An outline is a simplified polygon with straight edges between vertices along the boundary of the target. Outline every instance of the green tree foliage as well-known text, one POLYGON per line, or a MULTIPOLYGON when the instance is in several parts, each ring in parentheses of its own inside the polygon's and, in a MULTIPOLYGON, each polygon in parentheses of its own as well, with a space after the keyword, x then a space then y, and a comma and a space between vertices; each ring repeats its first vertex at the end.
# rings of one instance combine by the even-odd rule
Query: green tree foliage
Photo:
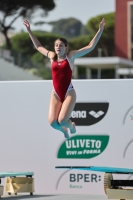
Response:
POLYGON ((84 35, 77 37, 73 38, 70 40, 69 41, 69 50, 77 50, 87 45, 88 45, 89 41, 90 41, 90 37, 92 36, 89 35, 84 35))
POLYGON ((83 47, 88 45, 93 38, 97 31, 98 31, 99 25, 100 22, 103 17, 106 19, 106 23, 105 28, 99 41, 97 45, 94 50, 84 56, 87 57, 97 57, 98 55, 98 49, 102 49, 102 56, 113 56, 114 54, 114 13, 110 13, 108 14, 100 15, 96 17, 90 19, 87 24, 86 26, 88 30, 89 34, 87 35, 83 35, 78 37, 72 38, 69 42, 69 50, 78 49, 83 48, 83 47))
MULTIPOLYGON (((105 14, 97 16, 98 17, 91 18, 88 22, 86 26, 88 30, 91 34, 91 37, 92 39, 94 35, 97 31, 99 26, 99 23, 103 17, 104 17, 106 21, 105 28, 101 37, 98 43, 98 44, 97 48, 101 48, 103 51, 103 55, 106 56, 113 56, 114 54, 114 20, 115 22, 114 17, 114 13, 108 13, 110 14, 105 14)), ((96 48, 94 51, 96 52, 96 48)))
POLYGON ((67 39, 79 36, 79 35, 84 34, 87 32, 88 33, 87 29, 84 26, 81 22, 81 21, 78 20, 74 18, 69 18, 65 19, 61 19, 57 21, 49 22, 49 24, 53 26, 52 32, 55 33, 60 34, 67 38, 67 39))
MULTIPOLYGON (((18 34, 11 38, 12 49, 13 51, 12 55, 16 58, 16 64, 18 64, 18 62, 17 60, 19 55, 21 54, 21 58, 19 64, 19 66, 27 69, 30 69, 35 72, 35 74, 39 75, 45 79, 51 79, 51 71, 46 67, 49 60, 44 56, 36 50, 27 32, 22 32, 18 34)), ((36 31, 32 33, 36 36, 43 46, 49 50, 54 51, 54 43, 57 38, 61 37, 61 36, 56 34, 50 33, 36 32, 36 31)))
MULTIPOLYGON (((37 51, 34 46, 30 38, 28 33, 26 32, 22 32, 18 34, 17 34, 13 37, 11 39, 12 48, 16 51, 20 52, 21 53, 30 57, 31 56, 37 51)), ((33 33, 38 39, 42 45, 43 46, 47 49, 50 50, 54 50, 54 43, 57 38, 61 37, 61 36, 56 34, 50 33, 43 33, 34 31, 33 33)))
POLYGON ((34 12, 37 11, 41 14, 38 15, 42 16, 46 15, 50 10, 54 9, 55 5, 54 0, 47 0, 49 1, 43 0, 34 0, 30 1, 22 0, 24 1, 12 0, 0 0, 0 30, 4 35, 6 39, 6 42, 8 49, 11 49, 11 44, 7 34, 9 29, 13 29, 13 23, 20 17, 26 18, 25 17, 29 18, 33 17, 34 12), (11 21, 7 24, 7 20, 10 16, 11 21))
MULTIPOLYGON (((70 40, 69 43, 69 51, 72 50, 77 50, 84 47, 88 45, 92 39, 92 35, 83 35, 78 37, 77 37, 70 40)), ((94 57, 98 55, 97 50, 98 46, 97 44, 97 48, 96 48, 92 51, 84 56, 85 57, 94 57)))

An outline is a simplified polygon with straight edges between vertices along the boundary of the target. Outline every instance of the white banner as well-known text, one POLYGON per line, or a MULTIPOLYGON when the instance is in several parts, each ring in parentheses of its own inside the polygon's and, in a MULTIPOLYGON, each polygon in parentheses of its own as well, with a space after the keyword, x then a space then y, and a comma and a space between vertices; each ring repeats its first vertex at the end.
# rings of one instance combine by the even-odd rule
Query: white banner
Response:
MULTIPOLYGON (((133 96, 132 92, 133 84, 133 80, 74 80, 73 84, 77 94, 77 102, 71 116, 72 120, 76 122, 77 126, 77 133, 71 136, 69 140, 66 141, 62 133, 49 126, 48 119, 48 109, 52 85, 51 81, 0 82, 0 164, 0 172, 30 171, 35 173, 35 189, 36 193, 65 194, 104 194, 103 185, 103 179, 104 173, 78 170, 55 169, 55 166, 103 166, 129 168, 133 168, 132 154, 133 150, 133 96)), ((120 176, 126 179, 133 178, 128 175, 114 175, 114 178, 120 176)))

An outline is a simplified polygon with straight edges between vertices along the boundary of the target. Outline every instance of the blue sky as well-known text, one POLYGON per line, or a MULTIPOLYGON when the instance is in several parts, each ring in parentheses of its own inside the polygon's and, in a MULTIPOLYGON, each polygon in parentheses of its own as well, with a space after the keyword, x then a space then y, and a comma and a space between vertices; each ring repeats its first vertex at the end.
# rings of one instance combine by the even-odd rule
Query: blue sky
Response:
MULTIPOLYGON (((45 18, 43 18, 43 20, 47 22, 51 21, 55 21, 61 19, 61 18, 65 18, 74 17, 78 19, 84 24, 86 24, 88 20, 92 17, 95 17, 96 15, 103 14, 116 11, 115 10, 115 0, 55 0, 56 6, 54 10, 49 12, 48 16, 45 18)), ((25 30, 22 19, 19 19, 14 25, 14 26, 17 31, 23 30, 21 29, 25 30)), ((31 25, 31 29, 33 30, 38 29, 46 30, 47 31, 51 30, 51 26, 45 25, 41 26, 37 26, 31 25)), ((36 16, 34 20, 35 21, 42 20, 42 18, 40 20, 38 12, 37 14, 36 12, 36 16)))

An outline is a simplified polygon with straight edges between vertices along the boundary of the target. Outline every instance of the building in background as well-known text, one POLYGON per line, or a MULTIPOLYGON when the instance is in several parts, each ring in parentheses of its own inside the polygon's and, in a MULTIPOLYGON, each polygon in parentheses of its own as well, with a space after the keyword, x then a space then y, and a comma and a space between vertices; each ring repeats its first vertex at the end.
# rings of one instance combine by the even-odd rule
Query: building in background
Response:
POLYGON ((102 59, 96 58, 93 61, 93 58, 82 58, 77 60, 76 63, 78 66, 78 70, 79 68, 80 70, 79 65, 86 66, 83 68, 87 71, 84 71, 84 76, 80 77, 79 76, 83 73, 78 73, 77 77, 80 78, 102 78, 106 79, 113 78, 133 78, 133 0, 115 0, 115 32, 114 38, 115 48, 115 57, 103 57, 102 59), (96 60, 97 64, 95 66, 95 62, 96 60))
POLYGON ((116 0, 116 4, 115 21, 115 56, 121 57, 124 58, 133 60, 133 0, 116 0))

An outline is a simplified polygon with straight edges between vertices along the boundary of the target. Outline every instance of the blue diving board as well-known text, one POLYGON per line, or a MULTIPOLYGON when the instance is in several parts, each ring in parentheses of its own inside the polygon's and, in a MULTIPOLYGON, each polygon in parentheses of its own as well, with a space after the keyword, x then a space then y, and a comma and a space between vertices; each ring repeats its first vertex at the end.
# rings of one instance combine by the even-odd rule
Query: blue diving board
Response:
POLYGON ((56 166, 55 168, 59 169, 63 169, 78 170, 82 170, 93 171, 102 172, 109 173, 124 174, 133 174, 133 169, 126 168, 122 168, 108 167, 92 166, 56 166))
POLYGON ((35 174, 32 172, 0 172, 0 178, 10 177, 23 176, 32 176, 35 174))

